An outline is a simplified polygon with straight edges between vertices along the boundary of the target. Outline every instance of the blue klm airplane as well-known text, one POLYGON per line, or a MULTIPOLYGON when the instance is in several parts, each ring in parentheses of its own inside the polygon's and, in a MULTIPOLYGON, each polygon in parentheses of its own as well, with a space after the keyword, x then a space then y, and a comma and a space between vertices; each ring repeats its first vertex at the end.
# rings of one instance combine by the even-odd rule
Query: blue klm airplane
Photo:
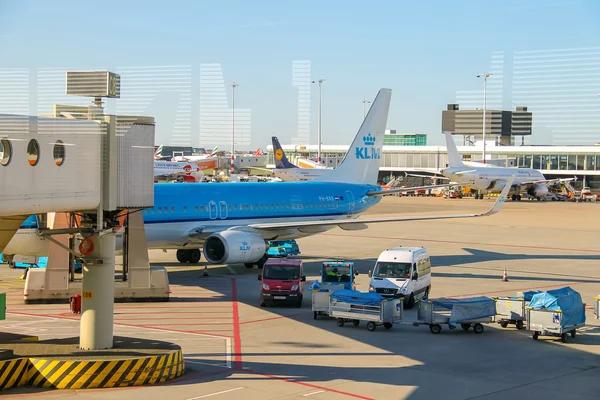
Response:
MULTIPOLYGON (((356 219, 360 214, 376 205, 384 194, 412 190, 416 188, 395 189, 383 191, 377 182, 384 136, 391 97, 391 89, 381 89, 373 103, 342 163, 335 169, 322 176, 306 182, 198 183, 157 183, 154 188, 154 207, 142 211, 148 248, 153 249, 177 249, 177 259, 181 262, 199 262, 202 254, 210 264, 244 263, 247 267, 262 266, 267 258, 267 241, 295 239, 320 233, 336 227, 347 230, 365 229, 369 223, 376 223, 488 216, 499 211, 508 191, 504 190, 494 205, 486 213, 427 216, 415 216, 356 219)), ((120 251, 121 244, 119 239, 117 246, 120 251)))

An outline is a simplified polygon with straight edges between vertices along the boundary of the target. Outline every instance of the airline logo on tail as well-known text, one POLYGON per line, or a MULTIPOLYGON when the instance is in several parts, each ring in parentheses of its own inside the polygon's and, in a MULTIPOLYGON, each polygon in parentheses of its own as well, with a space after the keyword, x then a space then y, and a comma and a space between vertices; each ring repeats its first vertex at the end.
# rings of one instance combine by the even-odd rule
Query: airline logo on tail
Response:
POLYGON ((262 156, 262 153, 260 148, 259 148, 254 152, 253 156, 262 156))
POLYGON ((362 147, 357 146, 355 149, 356 153, 356 159, 381 159, 381 149, 373 147, 377 139, 369 133, 368 135, 363 137, 364 146, 362 147))
POLYGON ((163 145, 161 144, 157 149, 154 154, 154 158, 157 159, 155 158, 160 158, 162 154, 161 154, 163 149, 163 145))
POLYGON ((211 152, 207 157, 208 158, 215 156, 218 151, 219 147, 217 146, 215 146, 211 152))

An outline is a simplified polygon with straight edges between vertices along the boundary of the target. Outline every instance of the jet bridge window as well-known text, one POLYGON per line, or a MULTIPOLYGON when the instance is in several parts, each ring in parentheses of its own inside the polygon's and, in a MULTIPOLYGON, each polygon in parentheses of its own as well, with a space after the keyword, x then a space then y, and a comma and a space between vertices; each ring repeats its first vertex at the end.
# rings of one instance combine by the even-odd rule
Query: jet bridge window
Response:
POLYGON ((4 166, 6 166, 10 163, 12 155, 12 147, 11 143, 9 139, 4 138, 0 142, 0 164, 4 166))
POLYGON ((62 141, 58 139, 54 145, 53 152, 53 156, 55 163, 57 166, 61 166, 64 164, 65 156, 65 147, 62 141))
POLYGON ((38 141, 34 139, 31 139, 28 144, 27 149, 27 151, 28 161, 31 166, 36 166, 38 163, 40 154, 40 150, 38 141))

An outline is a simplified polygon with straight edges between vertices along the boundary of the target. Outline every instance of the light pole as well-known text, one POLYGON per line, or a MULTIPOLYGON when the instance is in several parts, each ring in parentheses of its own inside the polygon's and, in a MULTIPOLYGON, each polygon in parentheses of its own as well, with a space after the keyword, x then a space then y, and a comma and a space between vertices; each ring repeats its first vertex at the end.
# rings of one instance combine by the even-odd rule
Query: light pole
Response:
POLYGON ((234 163, 235 159, 235 88, 239 86, 237 83, 234 82, 228 86, 232 86, 232 136, 231 159, 231 174, 235 174, 235 167, 234 163))
POLYGON ((366 117, 366 104, 370 104, 371 102, 371 101, 364 99, 362 100, 363 106, 363 121, 366 117))
POLYGON ((321 164, 321 87, 322 83, 326 80, 322 79, 318 79, 320 80, 312 80, 312 83, 318 83, 319 87, 318 104, 318 163, 321 164))
POLYGON ((477 77, 483 77, 484 79, 484 96, 483 117, 483 157, 482 163, 486 163, 486 129, 486 94, 487 78, 493 75, 489 73, 484 73, 486 74, 478 74, 477 77))

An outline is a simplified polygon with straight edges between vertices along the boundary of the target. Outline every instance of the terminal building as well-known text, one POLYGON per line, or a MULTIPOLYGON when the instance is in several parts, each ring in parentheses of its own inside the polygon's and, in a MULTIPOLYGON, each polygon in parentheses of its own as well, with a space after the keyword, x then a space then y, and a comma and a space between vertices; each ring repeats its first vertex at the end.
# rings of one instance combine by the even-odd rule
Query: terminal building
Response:
MULTIPOLYGON (((600 145, 547 146, 541 145, 522 145, 526 136, 532 135, 533 118, 526 106, 517 106, 515 111, 486 110, 486 163, 498 166, 532 168, 540 170, 546 178, 578 178, 572 185, 577 191, 586 186, 595 192, 600 192, 600 145)), ((394 130, 388 130, 384 140, 379 178, 382 183, 386 183, 395 176, 402 176, 408 172, 428 172, 433 173, 448 165, 446 146, 427 146, 426 134, 399 134, 394 130)), ((457 147, 464 161, 482 162, 483 110, 460 110, 458 104, 450 104, 442 113, 442 131, 449 131, 456 135, 457 147)), ((321 149, 322 163, 328 167, 336 167, 344 158, 349 146, 323 145, 321 149)), ((317 145, 281 145, 292 162, 299 158, 317 159, 317 145)), ((270 164, 274 164, 272 146, 268 146, 270 164)))

